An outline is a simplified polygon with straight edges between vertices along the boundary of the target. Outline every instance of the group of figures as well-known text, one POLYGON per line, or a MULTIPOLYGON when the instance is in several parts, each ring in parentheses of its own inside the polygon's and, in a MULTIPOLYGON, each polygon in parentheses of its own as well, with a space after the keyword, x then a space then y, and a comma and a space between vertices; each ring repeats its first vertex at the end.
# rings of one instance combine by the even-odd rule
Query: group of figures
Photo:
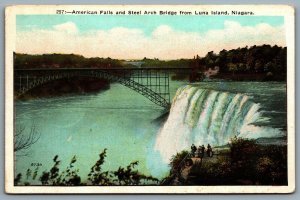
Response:
POLYGON ((211 148, 210 144, 208 144, 206 150, 204 145, 201 146, 200 144, 198 148, 193 144, 192 143, 191 150, 191 156, 194 157, 198 157, 202 159, 204 157, 205 153, 205 151, 208 157, 212 157, 213 155, 212 146, 211 148))

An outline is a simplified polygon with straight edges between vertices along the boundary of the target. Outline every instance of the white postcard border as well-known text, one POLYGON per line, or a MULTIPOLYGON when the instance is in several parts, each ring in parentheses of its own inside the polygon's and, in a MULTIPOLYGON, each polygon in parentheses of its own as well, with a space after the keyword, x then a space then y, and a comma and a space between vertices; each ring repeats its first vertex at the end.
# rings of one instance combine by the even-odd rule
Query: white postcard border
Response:
POLYGON ((295 191, 295 96, 295 15, 293 7, 285 5, 87 5, 19 5, 6 8, 5 19, 5 191, 8 193, 52 193, 60 194, 67 193, 101 193, 105 194, 118 193, 148 194, 155 193, 291 193, 295 191), (124 10, 162 10, 160 9, 178 11, 183 9, 188 10, 217 10, 221 11, 232 10, 232 8, 239 10, 253 10, 256 16, 262 15, 265 16, 284 16, 286 32, 287 58, 288 62, 287 71, 287 110, 288 114, 287 119, 288 124, 287 128, 288 136, 287 140, 288 146, 288 186, 79 186, 67 187, 45 186, 14 186, 14 154, 13 150, 14 112, 13 83, 13 52, 15 49, 16 27, 16 15, 21 14, 55 14, 57 9, 94 10, 116 10, 120 9, 124 10))

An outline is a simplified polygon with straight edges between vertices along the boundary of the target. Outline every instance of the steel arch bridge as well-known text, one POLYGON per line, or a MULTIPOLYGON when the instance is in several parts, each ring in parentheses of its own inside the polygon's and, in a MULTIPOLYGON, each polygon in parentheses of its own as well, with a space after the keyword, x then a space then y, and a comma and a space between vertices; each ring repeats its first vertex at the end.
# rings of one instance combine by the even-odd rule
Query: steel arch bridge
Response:
POLYGON ((83 68, 60 68, 56 69, 14 69, 14 89, 15 97, 21 96, 30 90, 36 87, 51 81, 56 80, 81 76, 92 77, 107 80, 111 82, 117 82, 139 93, 147 98, 151 101, 160 106, 166 108, 170 108, 169 73, 181 71, 179 72, 189 73, 189 69, 185 68, 115 68, 105 69, 83 68))

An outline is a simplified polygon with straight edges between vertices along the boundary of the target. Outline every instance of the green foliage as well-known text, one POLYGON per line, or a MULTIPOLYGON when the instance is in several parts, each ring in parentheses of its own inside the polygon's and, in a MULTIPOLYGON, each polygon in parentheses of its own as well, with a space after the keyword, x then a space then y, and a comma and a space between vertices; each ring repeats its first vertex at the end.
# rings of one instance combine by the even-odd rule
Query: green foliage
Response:
POLYGON ((42 185, 48 185, 48 182, 50 178, 50 174, 51 173, 44 171, 39 179, 41 181, 42 185))
POLYGON ((167 61, 165 60, 152 59, 144 58, 143 60, 144 64, 142 64, 142 67, 147 67, 156 68, 154 67, 161 68, 177 68, 175 67, 182 68, 188 68, 190 64, 191 60, 190 59, 186 59, 170 60, 167 61))
POLYGON ((78 176, 79 169, 75 169, 74 166, 75 162, 77 161, 76 156, 73 156, 73 157, 70 162, 68 167, 67 167, 65 171, 64 171, 59 175, 57 179, 57 183, 60 185, 72 186, 76 185, 80 185, 81 181, 81 179, 79 175, 78 176))
POLYGON ((56 155, 53 160, 54 164, 52 168, 51 168, 49 172, 48 171, 44 171, 39 179, 41 181, 42 185, 48 185, 67 186, 80 185, 81 181, 81 179, 77 173, 80 171, 78 169, 74 169, 74 164, 76 161, 76 156, 73 157, 65 171, 64 171, 60 173, 59 166, 61 161, 59 160, 58 159, 58 155, 56 155))
MULTIPOLYGON (((61 172, 59 168, 61 161, 59 160, 57 154, 53 159, 54 164, 49 171, 43 171, 39 179, 42 185, 63 186, 93 185, 101 186, 116 185, 157 185, 159 180, 154 177, 145 175, 135 170, 135 167, 138 166, 138 161, 131 162, 128 166, 124 167, 119 167, 118 171, 103 171, 103 164, 105 163, 106 153, 107 149, 105 149, 99 154, 99 158, 96 162, 91 168, 91 170, 87 177, 87 182, 82 182, 82 178, 78 175, 79 169, 75 169, 75 164, 78 159, 74 155, 69 164, 65 170, 61 172)), ((30 179, 35 180, 37 176, 38 172, 38 167, 32 172, 31 168, 26 171, 27 182, 21 183, 22 176, 21 172, 17 175, 14 181, 15 185, 30 185, 30 179)))
POLYGON ((16 69, 37 68, 108 68, 121 67, 122 63, 118 60, 109 58, 101 58, 97 57, 93 58, 86 58, 80 55, 70 54, 49 54, 37 55, 33 55, 14 53, 14 66, 16 69))
POLYGON ((254 139, 247 139, 235 137, 233 138, 232 138, 229 145, 230 145, 231 159, 233 163, 245 162, 249 162, 248 159, 250 157, 252 158, 258 155, 260 151, 259 147, 254 139))
POLYGON ((253 185, 255 181, 255 177, 257 177, 257 172, 255 168, 255 166, 256 162, 259 157, 260 153, 260 146, 256 144, 255 140, 246 139, 240 138, 234 137, 236 138, 231 139, 230 146, 230 150, 231 156, 230 154, 231 162, 231 167, 234 172, 233 177, 236 179, 241 179, 239 178, 245 179, 253 183, 253 185))
POLYGON ((40 167, 36 167, 36 169, 34 171, 32 175, 32 179, 35 180, 37 176, 39 168, 40 167))
POLYGON ((228 50, 224 49, 217 54, 213 52, 208 52, 206 56, 199 59, 203 69, 213 68, 219 65, 221 73, 237 73, 241 74, 258 73, 266 73, 270 72, 275 75, 275 78, 280 79, 285 79, 286 70, 287 66, 287 47, 282 47, 266 45, 256 46, 255 45, 249 48, 247 47, 228 50))
POLYGON ((26 174, 26 178, 28 181, 29 177, 31 177, 32 173, 32 170, 31 169, 27 169, 26 174))
POLYGON ((231 168, 231 164, 229 159, 226 157, 219 157, 216 162, 211 162, 208 160, 202 162, 200 166, 196 166, 192 168, 190 175, 191 179, 187 180, 187 184, 196 185, 231 185, 233 172, 231 168))
MULTIPOLYGON (((212 157, 214 158, 205 158, 200 165, 193 165, 188 178, 181 184, 194 185, 287 185, 287 146, 271 145, 258 145, 255 140, 233 137, 229 144, 230 149, 212 157)), ((186 152, 176 153, 170 163, 171 166, 178 163, 183 159, 186 152)), ((169 177, 173 178, 177 176, 174 171, 171 170, 169 177)), ((168 184, 172 184, 170 180, 168 184)))
POLYGON ((270 182, 275 185, 281 185, 279 184, 286 185, 287 183, 287 147, 285 146, 269 145, 268 146, 264 146, 261 150, 263 153, 260 158, 257 162, 256 164, 256 168, 258 172, 258 177, 260 182, 265 185, 269 184, 270 182))
POLYGON ((99 155, 99 160, 97 160, 93 167, 92 167, 90 172, 88 175, 88 179, 91 183, 91 185, 112 185, 112 183, 109 178, 109 172, 107 171, 102 172, 102 165, 103 165, 105 161, 106 153, 107 149, 104 149, 99 155))
POLYGON ((18 173, 14 180, 14 185, 18 185, 20 183, 22 178, 22 174, 20 173, 18 173))
POLYGON ((181 169, 181 168, 184 163, 182 161, 189 156, 189 152, 185 150, 184 150, 180 152, 178 152, 175 156, 174 154, 170 160, 169 166, 171 167, 171 171, 174 172, 176 172, 181 169))
POLYGON ((264 174, 267 172, 268 172, 272 165, 274 165, 273 161, 268 157, 264 156, 266 157, 263 157, 259 158, 256 166, 256 169, 258 173, 263 175, 264 174))
POLYGON ((135 166, 139 165, 138 164, 138 161, 133 161, 135 162, 131 162, 127 167, 123 168, 124 167, 119 167, 119 169, 117 171, 113 172, 114 176, 118 178, 114 180, 119 182, 117 183, 120 185, 141 185, 141 181, 143 180, 144 181, 143 184, 144 185, 148 182, 146 181, 158 182, 158 179, 155 178, 151 176, 147 176, 138 172, 137 170, 134 170, 135 166))

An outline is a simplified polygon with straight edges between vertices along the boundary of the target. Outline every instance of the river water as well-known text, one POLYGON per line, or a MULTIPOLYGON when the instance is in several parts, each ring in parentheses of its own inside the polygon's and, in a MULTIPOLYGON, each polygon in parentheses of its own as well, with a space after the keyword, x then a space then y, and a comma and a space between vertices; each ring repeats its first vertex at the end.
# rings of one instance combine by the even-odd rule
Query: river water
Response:
MULTIPOLYGON (((27 156, 16 156, 16 172, 24 174, 28 168, 34 169, 31 164, 41 164, 39 173, 52 167, 53 163, 52 159, 57 154, 62 161, 60 168, 64 169, 74 155, 78 158, 75 166, 79 169, 80 176, 85 179, 91 168, 98 159, 98 154, 107 147, 107 155, 103 170, 117 170, 119 166, 127 166, 130 162, 139 160, 138 170, 146 174, 161 178, 168 174, 168 162, 170 155, 162 151, 167 151, 174 154, 183 148, 189 149, 189 143, 183 143, 187 146, 177 145, 181 136, 174 134, 174 138, 169 138, 170 133, 153 121, 163 113, 163 109, 136 92, 119 84, 111 84, 110 89, 96 94, 69 96, 21 101, 16 101, 15 105, 16 111, 16 128, 25 127, 27 133, 33 125, 41 134, 40 139, 28 149, 27 156)), ((228 96, 232 99, 238 94, 252 104, 256 105, 261 119, 254 122, 256 127, 273 128, 278 135, 270 135, 270 137, 278 137, 286 134, 286 84, 275 82, 202 82, 192 86, 202 90, 211 91, 207 97, 216 106, 222 101, 216 96, 228 96)), ((178 88, 185 85, 185 82, 170 81, 171 98, 173 98, 178 88)), ((167 122, 169 126, 176 127, 180 122, 169 121, 176 114, 171 112, 167 122)), ((173 103, 178 107, 179 103, 174 103, 182 101, 175 99, 173 103)), ((267 132, 260 136, 269 137, 267 132)), ((241 108, 244 100, 239 100, 241 108)), ((218 123, 226 122, 219 119, 218 123)), ((238 113, 234 119, 239 119, 238 113)), ((255 137, 260 137, 258 132, 255 137)))

